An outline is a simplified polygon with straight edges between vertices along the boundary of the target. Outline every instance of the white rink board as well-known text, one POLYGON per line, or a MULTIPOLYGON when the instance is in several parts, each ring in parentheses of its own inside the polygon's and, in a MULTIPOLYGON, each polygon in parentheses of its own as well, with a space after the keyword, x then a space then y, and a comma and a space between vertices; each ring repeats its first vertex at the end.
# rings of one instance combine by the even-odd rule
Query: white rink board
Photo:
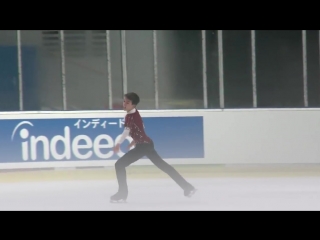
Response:
MULTIPOLYGON (((202 159, 164 159, 171 164, 299 164, 320 163, 320 109, 246 109, 242 110, 140 110, 142 117, 195 116, 204 116, 204 149, 205 157, 202 159)), ((1 119, 15 119, 80 118, 88 117, 92 118, 115 117, 121 118, 125 115, 123 111, 76 111, 72 112, 14 112, 0 113, 1 119)), ((80 161, 13 163, 0 163, 0 169, 31 168, 69 167, 112 166, 116 162, 108 160, 104 161, 91 159, 90 161, 80 161)), ((151 164, 149 160, 140 160, 133 165, 142 165, 151 164)), ((182 139, 182 141, 189 141, 189 139, 182 139)))

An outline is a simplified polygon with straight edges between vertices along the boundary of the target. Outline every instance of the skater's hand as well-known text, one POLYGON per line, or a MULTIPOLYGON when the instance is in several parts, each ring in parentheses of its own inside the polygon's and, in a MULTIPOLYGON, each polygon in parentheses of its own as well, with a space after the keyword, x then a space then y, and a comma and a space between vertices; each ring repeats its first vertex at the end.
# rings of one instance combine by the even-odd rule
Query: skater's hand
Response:
POLYGON ((113 149, 114 152, 117 153, 119 152, 120 148, 120 144, 116 144, 116 145, 113 149))
POLYGON ((134 141, 133 141, 128 145, 128 149, 129 149, 136 144, 135 143, 134 141))

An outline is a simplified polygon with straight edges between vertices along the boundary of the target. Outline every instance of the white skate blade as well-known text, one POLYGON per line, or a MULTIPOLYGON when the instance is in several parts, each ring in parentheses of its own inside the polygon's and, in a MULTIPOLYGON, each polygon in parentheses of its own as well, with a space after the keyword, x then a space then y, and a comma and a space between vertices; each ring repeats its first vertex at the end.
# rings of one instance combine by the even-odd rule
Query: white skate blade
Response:
POLYGON ((120 200, 110 200, 110 203, 127 203, 126 200, 122 199, 120 200))

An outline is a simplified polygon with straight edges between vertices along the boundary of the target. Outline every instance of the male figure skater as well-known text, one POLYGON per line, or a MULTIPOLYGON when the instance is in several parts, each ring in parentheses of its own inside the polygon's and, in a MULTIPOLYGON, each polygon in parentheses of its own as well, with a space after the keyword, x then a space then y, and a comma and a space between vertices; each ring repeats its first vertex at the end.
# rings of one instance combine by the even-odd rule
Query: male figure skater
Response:
POLYGON ((128 189, 126 177, 126 167, 145 156, 146 156, 161 170, 169 175, 184 191, 184 196, 191 197, 195 193, 196 189, 189 183, 170 165, 161 158, 155 150, 153 141, 145 133, 142 119, 139 112, 136 107, 140 101, 139 96, 135 93, 131 92, 124 95, 123 109, 127 112, 125 119, 124 130, 120 140, 113 149, 115 152, 119 152, 120 145, 129 134, 133 140, 128 147, 130 148, 135 145, 135 147, 124 155, 115 163, 115 167, 119 188, 117 193, 111 197, 110 201, 115 202, 126 201, 128 194, 128 189))

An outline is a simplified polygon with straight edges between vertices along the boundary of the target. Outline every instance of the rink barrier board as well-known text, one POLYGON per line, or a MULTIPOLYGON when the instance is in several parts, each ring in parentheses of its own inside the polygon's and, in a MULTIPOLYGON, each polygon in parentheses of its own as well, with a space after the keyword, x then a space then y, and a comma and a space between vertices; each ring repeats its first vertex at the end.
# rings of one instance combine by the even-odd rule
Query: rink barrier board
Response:
MULTIPOLYGON (((237 164, 243 165, 258 164, 320 164, 320 157, 320 109, 258 109, 200 110, 140 110, 147 133, 153 138, 158 152, 168 163, 177 165, 212 164, 224 165, 237 164)), ((123 131, 123 119, 125 115, 123 111, 58 111, 50 112, 43 111, 39 112, 6 112, 0 113, 0 169, 5 170, 61 168, 98 167, 111 167, 125 152, 130 139, 123 144, 120 154, 112 153, 112 147, 123 131)), ((132 164, 139 166, 153 165, 148 159, 144 158, 132 164)))
MULTIPOLYGON (((61 168, 70 167, 86 167, 113 166, 116 160, 123 156, 127 150, 129 143, 132 139, 128 137, 121 147, 120 153, 113 153, 112 148, 121 136, 124 126, 124 113, 112 112, 108 112, 83 113, 75 112, 53 113, 29 113, 24 115, 20 113, 15 114, 2 114, 0 122, 0 149, 1 153, 0 162, 0 169, 43 168, 57 167, 61 168)), ((144 124, 148 134, 153 140, 156 146, 157 152, 166 160, 179 163, 184 159, 191 163, 197 163, 197 159, 204 159, 204 143, 203 116, 192 116, 191 114, 183 116, 172 116, 166 113, 159 114, 155 116, 142 113, 144 124), (192 136, 192 141, 180 141, 192 136)), ((140 165, 151 164, 148 159, 144 158, 134 164, 140 165)))

